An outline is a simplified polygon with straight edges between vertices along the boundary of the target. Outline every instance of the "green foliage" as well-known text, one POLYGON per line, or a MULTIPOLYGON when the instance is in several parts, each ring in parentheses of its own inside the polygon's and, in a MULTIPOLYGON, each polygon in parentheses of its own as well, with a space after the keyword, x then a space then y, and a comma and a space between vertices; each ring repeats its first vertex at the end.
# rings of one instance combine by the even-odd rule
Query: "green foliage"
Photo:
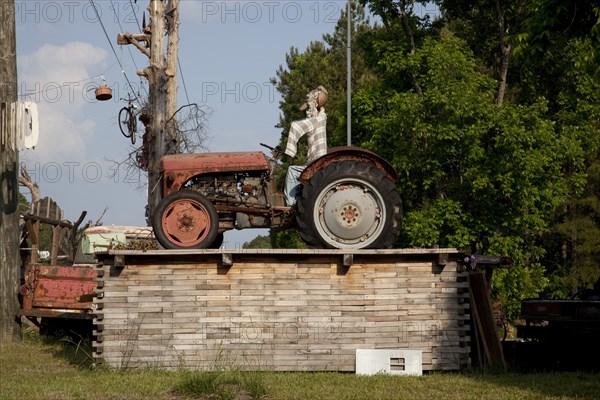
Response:
POLYGON ((492 296, 496 299, 501 301, 508 320, 513 321, 519 317, 521 308, 521 300, 528 298, 537 298, 542 292, 543 288, 548 284, 548 280, 545 276, 545 270, 539 263, 534 263, 527 267, 520 265, 516 265, 509 269, 500 269, 495 271, 492 286, 493 291, 492 296))
POLYGON ((567 42, 575 37, 587 37, 594 41, 595 45, 584 57, 598 60, 600 54, 596 49, 600 41, 600 8, 592 2, 584 0, 533 0, 524 4, 524 11, 526 17, 518 34, 513 34, 510 38, 510 42, 515 46, 515 55, 532 63, 538 63, 541 58, 545 58, 549 51, 560 51, 567 42))
POLYGON ((499 298, 512 299, 506 303, 508 315, 516 316, 521 299, 539 293, 549 281, 539 272, 545 270, 536 264, 545 252, 539 245, 539 238, 548 231, 552 212, 567 200, 571 189, 581 178, 581 171, 575 168, 569 176, 563 174, 564 165, 582 165, 582 154, 573 135, 562 135, 548 116, 547 100, 541 99, 529 105, 505 104, 498 106, 494 103, 495 81, 481 72, 477 60, 461 40, 451 35, 444 35, 439 38, 427 38, 414 54, 408 54, 402 49, 387 49, 383 46, 378 66, 384 76, 381 84, 359 91, 355 96, 357 129, 371 133, 362 145, 389 159, 400 175, 398 184, 407 209, 401 245, 416 246, 438 245, 476 249, 487 254, 508 255, 515 260, 516 268, 497 283, 499 298), (396 78, 397 86, 387 76, 413 76, 422 93, 417 93, 406 80, 396 78), (515 290, 505 283, 512 279, 519 279, 515 290))
POLYGON ((408 242, 414 246, 421 247, 430 247, 436 244, 443 243, 448 246, 459 248, 469 248, 474 239, 473 233, 469 230, 467 216, 462 212, 462 208, 459 202, 449 199, 438 199, 431 207, 421 210, 417 210, 408 214, 404 222, 404 233, 408 242))
POLYGON ((489 238, 489 254, 509 254, 513 260, 514 264, 510 269, 499 269, 495 271, 492 283, 492 298, 501 301, 508 320, 512 321, 519 317, 522 299, 538 297, 546 287, 549 281, 545 274, 545 268, 540 264, 531 260, 539 259, 539 254, 530 253, 543 251, 538 247, 529 249, 521 236, 515 236, 509 237, 498 234, 489 238))
POLYGON ((29 206, 30 208, 30 203, 25 196, 21 193, 19 193, 18 196, 19 200, 19 204, 18 209, 19 213, 23 213, 28 210, 29 206))
POLYGON ((491 112, 494 81, 475 71, 475 61, 471 55, 463 51, 462 42, 455 38, 447 37, 440 40, 426 39, 422 47, 413 55, 405 55, 401 49, 390 50, 390 54, 382 54, 380 64, 384 69, 385 76, 415 76, 422 91, 422 96, 405 85, 393 86, 384 78, 384 84, 357 92, 355 98, 356 130, 370 132, 369 140, 361 145, 375 151, 388 160, 400 173, 399 185, 407 209, 414 209, 428 199, 446 196, 449 187, 443 187, 444 182, 449 184, 456 179, 461 180, 462 171, 456 169, 469 157, 478 157, 480 154, 469 152, 479 135, 488 128, 489 122, 484 117, 491 112))
POLYGON ((547 96, 552 120, 561 137, 568 138, 570 145, 561 150, 570 159, 563 166, 562 171, 570 180, 569 199, 553 212, 554 219, 551 231, 542 240, 548 254, 543 258, 552 282, 545 295, 556 297, 564 297, 580 288, 591 287, 600 276, 600 254, 598 249, 600 233, 600 215, 597 202, 600 197, 598 150, 600 146, 600 73, 598 58, 594 56, 597 46, 597 37, 561 37, 559 41, 545 43, 545 52, 533 51, 539 58, 537 65, 533 65, 531 57, 523 55, 519 59, 528 78, 524 93, 529 96, 540 92, 547 96), (539 78, 537 72, 541 66, 547 72, 539 78))
POLYGON ((243 245, 244 250, 245 249, 267 249, 271 248, 271 238, 268 236, 258 235, 258 236, 249 242, 245 242, 243 245))
POLYGON ((589 165, 587 171, 588 181, 583 193, 576 198, 572 198, 556 215, 551 234, 547 235, 545 239, 549 249, 549 255, 546 261, 553 267, 552 272, 556 280, 556 286, 567 288, 572 292, 584 288, 591 288, 600 277, 600 160, 594 160, 589 165))
POLYGON ((272 248, 277 249, 281 248, 288 249, 303 249, 308 248, 306 244, 301 238, 297 230, 291 230, 275 231, 271 230, 270 236, 271 238, 271 244, 272 248))
POLYGON ((53 234, 52 230, 52 226, 47 224, 40 224, 40 227, 38 239, 38 249, 41 251, 51 251, 52 247, 52 238, 53 234))

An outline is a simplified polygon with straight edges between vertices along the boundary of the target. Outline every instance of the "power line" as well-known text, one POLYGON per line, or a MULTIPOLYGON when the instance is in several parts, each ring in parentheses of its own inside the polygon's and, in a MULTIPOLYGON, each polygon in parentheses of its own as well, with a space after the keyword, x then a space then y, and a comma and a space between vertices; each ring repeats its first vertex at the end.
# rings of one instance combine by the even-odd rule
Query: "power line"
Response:
POLYGON ((89 77, 75 82, 65 82, 61 85, 56 84, 43 90, 36 92, 31 92, 21 93, 17 95, 20 97, 25 97, 45 93, 52 90, 64 87, 68 87, 99 78, 103 78, 103 76, 115 66, 119 62, 117 61, 112 64, 103 72, 94 76, 89 77))
POLYGON ((143 33, 142 28, 139 21, 137 14, 135 10, 135 7, 132 1, 133 0, 129 0, 130 5, 132 9, 132 11, 134 15, 136 22, 141 33, 143 33))
MULTIPOLYGON (((132 10, 138 28, 141 34, 142 33, 143 35, 143 28, 138 18, 136 10, 136 6, 133 4, 132 0, 129 0, 130 6, 132 10)), ((145 85, 142 84, 142 79, 140 76, 140 81, 141 85, 144 89, 145 93, 148 98, 149 94, 150 93, 146 89, 145 85)), ((128 46, 128 49, 131 55, 131 51, 129 47, 128 46)), ((137 65, 136 64, 136 69, 138 69, 137 65)), ((121 27, 121 31, 123 32, 123 30, 121 27)), ((135 66, 135 61, 134 64, 135 66)))
MULTIPOLYGON (((182 78, 182 83, 188 104, 192 104, 191 103, 184 76, 183 71, 179 57, 177 58, 178 66, 180 74, 182 78)), ((132 0, 129 0, 130 5, 139 30, 143 33, 141 24, 137 15, 136 8, 132 0)), ((116 12, 113 0, 110 0, 112 8, 120 28, 122 32, 125 32, 116 12)), ((139 69, 130 48, 128 47, 129 54, 136 69, 139 69)), ((90 0, 92 3, 94 1, 90 0)))
MULTIPOLYGON (((114 5, 113 0, 110 0, 110 1, 113 11, 114 14, 118 24, 121 31, 121 32, 125 32, 125 31, 122 26, 121 22, 114 5)), ((131 57, 133 63, 137 71, 138 68, 136 62, 131 51, 128 46, 129 53, 131 57)))
POLYGON ((125 71, 122 63, 118 56, 102 20, 98 11, 96 5, 93 0, 89 0, 95 12, 97 18, 100 23, 106 37, 107 41, 108 41, 114 55, 121 68, 121 70, 127 82, 127 83, 132 91, 135 92, 135 91, 125 71))
POLYGON ((187 101, 187 104, 191 104, 191 102, 188 93, 184 77, 183 72, 179 58, 179 56, 177 60, 182 82, 187 101))
MULTIPOLYGON (((118 14, 114 5, 113 0, 110 0, 110 1, 112 8, 114 14, 118 24, 121 31, 121 32, 125 32, 122 25, 118 14)), ((128 46, 127 49, 130 56, 134 66, 136 70, 139 70, 131 49, 128 46)), ((135 10, 133 7, 133 3, 132 5, 132 9, 135 15, 135 10)), ((145 85, 140 85, 141 87, 145 89, 145 85)), ((146 97, 148 95, 147 91, 146 93, 146 97)), ((136 21, 137 19, 137 14, 136 16, 136 21)))

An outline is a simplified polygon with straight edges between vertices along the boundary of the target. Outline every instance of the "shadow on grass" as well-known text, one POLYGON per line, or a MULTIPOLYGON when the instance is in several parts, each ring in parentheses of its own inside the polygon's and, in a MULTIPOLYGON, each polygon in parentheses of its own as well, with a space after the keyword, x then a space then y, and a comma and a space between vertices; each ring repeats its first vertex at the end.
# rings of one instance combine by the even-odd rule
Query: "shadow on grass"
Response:
POLYGON ((95 361, 93 357, 93 350, 92 341, 88 338, 76 337, 70 335, 57 337, 48 340, 54 340, 55 346, 53 346, 53 354, 57 357, 63 358, 65 360, 70 364, 85 369, 92 369, 95 365, 95 361))
POLYGON ((523 342, 513 341, 504 343, 504 349, 505 357, 512 369, 523 372, 577 372, 581 371, 590 372, 600 372, 600 340, 597 339, 584 341, 580 340, 570 340, 567 338, 561 342, 548 343, 531 341, 527 342, 523 342))
POLYGON ((567 399, 571 398, 580 400, 584 399, 595 400, 600 398, 600 374, 592 372, 546 372, 542 373, 536 372, 518 372, 510 371, 506 372, 474 372, 466 374, 475 380, 498 387, 516 389, 523 394, 523 397, 532 398, 562 398, 567 399))
POLYGON ((37 329, 29 327, 24 330, 23 335, 23 339, 29 342, 43 344, 46 350, 55 357, 60 358, 66 361, 71 365, 84 369, 91 369, 94 365, 92 339, 87 335, 82 335, 80 332, 66 329, 57 329, 42 335, 37 329))
POLYGON ((505 358, 509 366, 507 371, 478 370, 465 373, 470 377, 496 386, 515 388, 520 391, 530 392, 535 396, 581 399, 600 399, 600 341, 571 341, 566 337, 562 342, 547 343, 535 342, 509 341, 503 342, 505 358))

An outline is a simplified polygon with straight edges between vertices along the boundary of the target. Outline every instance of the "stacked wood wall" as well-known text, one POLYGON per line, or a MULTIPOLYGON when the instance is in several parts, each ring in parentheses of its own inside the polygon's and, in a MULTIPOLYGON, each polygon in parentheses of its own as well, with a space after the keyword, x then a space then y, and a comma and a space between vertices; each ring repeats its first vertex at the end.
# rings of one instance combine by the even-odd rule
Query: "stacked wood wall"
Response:
POLYGON ((350 257, 335 251, 307 251, 255 254, 248 251, 225 255, 217 251, 207 251, 195 254, 169 251, 141 253, 113 252, 99 268, 99 295, 97 299, 95 355, 98 361, 113 367, 227 368, 297 371, 355 371, 355 349, 404 348, 423 350, 423 370, 453 370, 469 366, 469 299, 466 273, 460 272, 453 252, 413 251, 361 251, 350 257))

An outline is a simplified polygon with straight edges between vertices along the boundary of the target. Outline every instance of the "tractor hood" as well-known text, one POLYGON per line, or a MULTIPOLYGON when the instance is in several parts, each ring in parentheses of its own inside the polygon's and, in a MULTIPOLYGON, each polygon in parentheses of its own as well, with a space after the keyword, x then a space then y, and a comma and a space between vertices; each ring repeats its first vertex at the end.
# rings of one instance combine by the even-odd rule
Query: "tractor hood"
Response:
POLYGON ((192 175, 223 172, 235 172, 265 170, 269 170, 269 165, 266 156, 261 152, 225 152, 221 153, 184 154, 168 155, 161 158, 161 170, 166 173, 171 171, 176 172, 186 171, 186 175, 193 171, 192 175))
POLYGON ((161 158, 161 168, 163 176, 163 196, 178 190, 190 179, 195 176, 210 174, 233 173, 240 173, 254 171, 269 171, 269 164, 267 158, 262 152, 226 152, 222 153, 186 154, 169 155, 161 158))

